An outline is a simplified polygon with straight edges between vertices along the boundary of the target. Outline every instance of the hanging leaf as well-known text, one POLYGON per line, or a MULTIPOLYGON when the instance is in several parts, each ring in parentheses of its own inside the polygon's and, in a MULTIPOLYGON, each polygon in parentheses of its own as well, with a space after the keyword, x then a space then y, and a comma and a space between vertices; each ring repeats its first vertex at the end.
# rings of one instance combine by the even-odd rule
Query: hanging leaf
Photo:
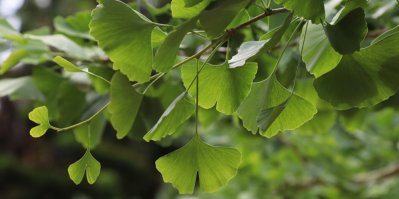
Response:
POLYGON ((158 121, 143 138, 148 142, 149 140, 158 141, 167 136, 173 134, 182 123, 191 117, 195 110, 195 106, 191 103, 185 99, 187 92, 184 92, 178 96, 169 106, 164 112, 158 121))
POLYGON ((50 127, 50 125, 48 115, 48 111, 47 107, 43 106, 36 108, 29 113, 29 119, 37 124, 39 124, 38 125, 30 130, 30 135, 35 138, 36 138, 40 137, 46 133, 46 132, 50 127))
POLYGON ((249 0, 219 0, 216 5, 214 9, 206 10, 202 12, 199 18, 202 26, 206 32, 208 37, 213 38, 218 36, 223 33, 224 33, 225 29, 240 11, 248 4, 249 0))
POLYGON ((107 107, 111 115, 111 119, 110 120, 112 125, 117 132, 117 138, 121 139, 129 133, 132 128, 138 112, 140 107, 143 96, 137 92, 126 77, 120 73, 116 72, 111 81, 111 90, 110 92, 111 96, 110 105, 107 107))
POLYGON ((97 179, 100 174, 101 166, 101 165, 92 155, 89 150, 86 150, 86 151, 82 158, 77 161, 69 166, 68 169, 69 176, 72 181, 77 185, 81 183, 86 172, 86 177, 89 184, 93 184, 97 179))
POLYGON ((162 175, 165 182, 170 182, 176 188, 177 188, 180 194, 189 194, 193 193, 196 181, 197 175, 199 176, 199 182, 201 190, 205 192, 212 192, 216 191, 226 184, 231 178, 235 176, 241 160, 241 154, 238 150, 231 148, 211 146, 205 143, 196 135, 191 141, 181 148, 160 158, 156 162, 156 168, 162 175))
POLYGON ((168 35, 165 40, 162 44, 157 51, 155 56, 154 59, 153 68, 158 71, 161 72, 168 72, 172 67, 176 59, 179 49, 180 44, 182 41, 185 35, 190 31, 196 26, 197 18, 193 18, 181 25, 175 30, 168 35))
POLYGON ((105 127, 106 123, 106 119, 103 114, 99 114, 99 115, 95 117, 87 124, 80 126, 74 130, 75 139, 80 143, 82 144, 84 148, 89 149, 93 149, 100 143, 105 127))
POLYGON ((238 115, 243 121, 244 127, 253 133, 259 132, 262 136, 271 137, 281 131, 296 129, 309 120, 316 114, 317 110, 311 103, 296 94, 292 94, 280 84, 274 75, 265 80, 253 84, 250 94, 245 99, 237 111, 238 115))
POLYGON ((300 0, 302 1, 294 0, 275 0, 275 2, 279 4, 283 4, 285 8, 292 11, 294 14, 304 18, 308 20, 310 20, 314 23, 318 24, 322 22, 325 18, 325 14, 324 5, 323 1, 319 0, 300 0))
POLYGON ((399 44, 399 34, 390 32, 388 37, 384 34, 379 37, 384 38, 379 40, 368 47, 360 50, 360 52, 356 52, 352 55, 345 55, 339 64, 335 69, 315 80, 314 85, 320 97, 333 105, 338 109, 348 109, 354 107, 360 108, 375 105, 385 100, 396 92, 399 86, 399 70, 396 66, 399 61, 399 50, 397 47, 399 44))
POLYGON ((363 40, 367 34, 368 29, 367 24, 365 20, 365 14, 362 8, 356 8, 343 17, 338 17, 338 20, 334 23, 332 25, 328 24, 325 27, 325 32, 332 46, 335 50, 341 54, 350 54, 360 49, 360 44, 363 40))
MULTIPOLYGON (((237 68, 229 68, 228 63, 220 65, 205 64, 199 76, 199 106, 209 109, 216 105, 217 110, 225 114, 233 114, 249 92, 257 70, 257 63, 248 63, 241 67, 237 68)), ((181 73, 182 71, 182 78, 184 85, 187 89, 196 76, 197 65, 197 60, 192 60, 182 66, 181 73)), ((189 91, 191 96, 196 96, 196 85, 193 84, 189 91)), ((198 63, 200 67, 203 63, 198 63)))
POLYGON ((201 2, 197 3, 189 2, 185 2, 188 0, 172 0, 171 5, 172 14, 173 18, 183 18, 187 19, 192 18, 198 15, 199 14, 208 6, 211 1, 212 0, 202 0, 201 2))
POLYGON ((106 53, 114 64, 113 67, 115 70, 119 70, 124 74, 128 76, 129 80, 133 81, 144 82, 148 80, 151 72, 152 62, 151 34, 156 24, 153 23, 121 1, 111 0, 104 0, 103 4, 99 5, 92 13, 92 19, 90 23, 90 34, 98 41, 99 45, 106 53))
POLYGON ((337 53, 331 45, 323 29, 322 25, 316 25, 309 22, 304 26, 307 27, 307 31, 304 27, 301 36, 301 41, 299 42, 300 46, 299 48, 302 49, 303 39, 304 41, 303 49, 302 58, 306 65, 306 69, 317 78, 326 73, 330 71, 336 67, 340 61, 343 56, 337 53), (304 38, 306 34, 306 39, 304 38))

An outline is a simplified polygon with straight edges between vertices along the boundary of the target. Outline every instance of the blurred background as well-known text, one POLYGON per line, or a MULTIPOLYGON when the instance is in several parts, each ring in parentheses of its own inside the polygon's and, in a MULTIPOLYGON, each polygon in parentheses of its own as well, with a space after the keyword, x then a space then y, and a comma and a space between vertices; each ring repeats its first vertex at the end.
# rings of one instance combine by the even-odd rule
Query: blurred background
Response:
MULTIPOLYGON (((387 101, 372 109, 351 110, 338 112, 325 111, 317 119, 292 132, 284 132, 270 139, 251 134, 241 127, 237 118, 224 117, 214 111, 202 111, 202 130, 208 143, 233 146, 240 149, 243 154, 243 160, 237 176, 218 192, 210 194, 203 193, 198 190, 193 196, 178 195, 171 185, 163 183, 161 176, 155 168, 154 163, 157 158, 183 145, 190 137, 193 127, 192 121, 181 127, 180 131, 188 134, 175 139, 168 139, 160 143, 147 143, 135 138, 116 140, 113 128, 107 123, 101 144, 93 151, 94 156, 101 162, 102 166, 100 177, 94 185, 88 185, 85 179, 78 187, 69 179, 67 171, 68 165, 80 158, 85 150, 75 140, 74 133, 49 133, 37 140, 29 136, 29 130, 33 125, 26 116, 35 104, 28 100, 14 100, 6 96, 0 98, 0 199, 36 198, 72 198, 77 199, 94 198, 169 199, 173 198, 186 199, 202 198, 207 199, 252 199, 265 198, 269 199, 302 198, 385 198, 390 199, 399 198, 399 125, 398 96, 394 96, 387 101)), ((0 0, 0 16, 4 18, 17 30, 23 32, 45 26, 54 31, 53 20, 57 15, 65 17, 81 11, 89 11, 98 4, 93 0, 0 0)), ((391 26, 398 24, 398 6, 389 1, 370 1, 369 20, 371 29, 385 23, 391 26)), ((146 104, 149 114, 159 115, 159 112, 170 99, 160 101, 154 98, 148 98, 146 104)), ((19 65, 0 79, 18 77, 32 73, 30 66, 19 65)), ((7 41, 1 41, 0 52, 0 64, 11 53, 7 41)), ((176 88, 172 86, 157 89, 164 94, 176 88)), ((164 5, 168 1, 149 1, 155 6, 164 5)), ((168 21, 168 15, 156 18, 160 21, 168 21)))

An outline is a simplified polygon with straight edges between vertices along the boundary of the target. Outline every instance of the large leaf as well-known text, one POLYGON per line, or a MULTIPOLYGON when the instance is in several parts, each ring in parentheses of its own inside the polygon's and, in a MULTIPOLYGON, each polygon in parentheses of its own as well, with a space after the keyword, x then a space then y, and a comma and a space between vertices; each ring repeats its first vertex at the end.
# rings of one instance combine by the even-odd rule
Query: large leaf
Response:
POLYGON ((339 64, 335 69, 315 80, 314 84, 319 96, 339 109, 347 109, 353 107, 363 107, 372 106, 380 102, 385 100, 396 92, 399 86, 399 69, 397 65, 399 58, 399 33, 394 33, 388 32, 389 36, 381 35, 382 39, 378 39, 379 41, 374 43, 368 47, 360 50, 360 52, 356 52, 352 55, 345 55, 339 64))
POLYGON ((176 98, 169 106, 162 115, 158 121, 150 130, 144 137, 144 140, 148 141, 152 140, 156 141, 160 140, 168 135, 173 134, 182 123, 191 117, 195 110, 195 106, 185 98, 188 92, 184 92, 176 98))
POLYGON ((266 51, 270 51, 281 39, 288 28, 292 19, 292 15, 289 15, 281 26, 268 33, 272 35, 267 39, 259 41, 251 41, 242 43, 238 50, 237 54, 235 55, 228 61, 231 68, 243 66, 246 62, 254 59, 266 51))
POLYGON ((120 73, 115 73, 111 81, 111 97, 110 104, 108 109, 111 114, 111 122, 112 126, 116 129, 117 133, 117 138, 120 139, 124 137, 129 133, 133 126, 136 117, 140 107, 143 96, 137 92, 126 77, 120 73))
POLYGON ((341 60, 342 56, 334 50, 325 34, 324 30, 322 25, 316 25, 309 22, 304 26, 308 28, 303 28, 300 44, 300 49, 302 49, 303 40, 305 40, 303 48, 302 58, 306 65, 307 70, 316 77, 319 77, 335 68, 341 60))
POLYGON ((223 33, 225 29, 240 11, 248 4, 248 0, 219 0, 217 5, 214 9, 206 10, 202 12, 199 18, 201 24, 209 37, 212 38, 216 37, 223 33))
POLYGON ((203 0, 200 2, 195 4, 190 2, 186 2, 186 0, 172 0, 171 5, 172 14, 173 18, 186 18, 186 19, 194 17, 201 13, 203 9, 205 9, 211 1, 212 0, 203 0))
POLYGON ((46 132, 50 127, 49 119, 48 115, 48 111, 47 107, 43 106, 36 108, 29 113, 29 119, 39 125, 36 125, 38 126, 32 128, 30 131, 30 135, 35 138, 40 137, 46 133, 46 132))
POLYGON ((71 180, 76 184, 80 184, 83 178, 85 173, 86 173, 86 177, 89 184, 93 184, 97 179, 100 173, 101 168, 101 164, 93 157, 89 150, 87 150, 82 158, 77 161, 69 166, 68 168, 68 172, 71 180))
POLYGON ((360 49, 360 44, 367 34, 368 29, 367 24, 365 20, 365 14, 362 8, 356 8, 341 18, 333 24, 332 25, 328 24, 325 27, 325 31, 328 38, 331 44, 336 51, 342 54, 350 54, 360 49))
POLYGON ((181 25, 175 30, 168 35, 165 40, 162 44, 157 51, 155 56, 154 59, 153 68, 160 72, 165 72, 169 71, 172 67, 176 59, 178 52, 180 44, 182 41, 185 35, 190 31, 196 26, 197 18, 194 18, 190 20, 181 25))
POLYGON ((325 17, 325 15, 324 4, 322 0, 300 0, 302 1, 294 0, 275 0, 276 3, 283 4, 285 8, 292 11, 294 14, 304 18, 310 20, 314 23, 319 23, 323 21, 325 17))
POLYGON ((160 158, 156 162, 156 167, 161 174, 165 182, 170 182, 176 188, 177 188, 180 194, 189 194, 193 193, 197 177, 197 174, 199 177, 199 182, 201 190, 205 192, 212 192, 216 191, 227 183, 232 178, 236 175, 237 170, 241 160, 241 154, 238 150, 231 148, 211 146, 205 143, 196 135, 191 141, 181 148, 160 158))
MULTIPOLYGON (((199 76, 199 105, 206 109, 212 108, 216 103, 216 109, 220 112, 227 114, 231 114, 234 113, 243 100, 248 95, 257 70, 257 63, 246 63, 244 66, 236 68, 229 68, 228 63, 225 63, 221 65, 217 65, 205 64, 204 67, 199 76)), ((193 60, 182 66, 182 78, 184 85, 187 89, 196 76, 197 65, 197 60, 193 60)), ((194 83, 189 91, 190 95, 195 97, 196 93, 196 86, 194 83)), ((200 67, 203 63, 198 63, 200 67)))
POLYGON ((103 4, 99 5, 92 13, 92 20, 90 24, 90 34, 99 42, 99 46, 103 49, 112 61, 114 70, 119 70, 133 81, 144 82, 148 80, 151 72, 152 60, 151 33, 155 26, 155 25, 127 5, 122 2, 114 0, 104 0, 103 4))
POLYGON ((247 98, 242 103, 237 112, 239 116, 243 121, 244 127, 253 133, 260 132, 260 134, 267 137, 271 137, 281 131, 288 130, 292 130, 299 127, 307 121, 310 120, 317 111, 315 107, 309 102, 296 94, 292 94, 280 84, 274 75, 265 80, 253 84, 251 91, 247 98))

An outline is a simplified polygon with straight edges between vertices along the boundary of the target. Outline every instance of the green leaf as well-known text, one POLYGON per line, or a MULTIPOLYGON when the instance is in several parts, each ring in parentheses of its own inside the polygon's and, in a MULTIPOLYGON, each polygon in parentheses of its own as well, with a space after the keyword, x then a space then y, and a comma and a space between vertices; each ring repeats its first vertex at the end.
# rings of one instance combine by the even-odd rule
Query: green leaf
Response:
POLYGON ((70 179, 77 185, 80 184, 83 179, 85 172, 86 174, 87 180, 89 184, 93 184, 97 179, 100 174, 101 166, 101 165, 92 155, 89 150, 87 150, 81 159, 72 164, 68 167, 68 171, 70 179))
POLYGON ((215 9, 206 10, 201 13, 199 18, 200 22, 207 34, 209 38, 214 38, 218 36, 223 33, 224 33, 225 29, 231 22, 240 11, 248 4, 248 0, 218 0, 215 9))
POLYGON ((309 120, 316 114, 317 110, 311 103, 296 94, 292 94, 280 84, 274 75, 265 80, 253 84, 251 91, 247 98, 242 103, 237 112, 239 116, 243 121, 244 127, 254 133, 258 132, 258 125, 260 128, 260 134, 267 137, 271 137, 282 131, 296 129, 309 120))
POLYGON ((93 118, 89 123, 82 126, 80 126, 74 130, 75 139, 80 143, 82 144, 84 148, 88 149, 92 149, 96 147, 100 142, 105 128, 106 123, 106 119, 103 114, 99 114, 99 115, 93 118))
POLYGON ((98 41, 99 45, 106 53, 114 64, 113 67, 115 70, 119 70, 124 74, 128 76, 129 80, 133 81, 144 82, 148 80, 151 72, 152 62, 152 56, 151 37, 155 24, 150 21, 124 3, 119 1, 111 0, 104 0, 104 3, 98 6, 92 13, 92 20, 90 24, 90 34, 98 41))
POLYGON ((298 48, 302 49, 302 45, 304 38, 305 40, 303 48, 302 58, 306 65, 306 69, 312 74, 316 77, 319 77, 324 74, 330 71, 336 67, 340 61, 343 56, 337 53, 331 45, 325 33, 322 25, 316 25, 309 22, 304 26, 307 27, 307 32, 304 27, 301 36, 300 47, 298 48), (304 37, 306 33, 306 40, 304 37))
POLYGON ((111 123, 114 128, 117 132, 117 138, 121 139, 129 133, 132 128, 138 112, 140 107, 143 96, 137 92, 126 77, 120 73, 115 73, 111 81, 111 92, 110 90, 111 97, 110 104, 108 109, 111 114, 111 123))
POLYGON ((43 106, 39 107, 38 107, 31 111, 28 116, 30 120, 34 122, 38 125, 30 130, 30 135, 35 138, 36 138, 40 137, 46 133, 46 132, 50 127, 50 125, 48 115, 48 111, 47 107, 43 106))
POLYGON ((237 149, 222 147, 215 147, 204 143, 197 134, 191 141, 181 148, 160 158, 156 162, 156 168, 162 175, 165 182, 170 182, 176 188, 177 188, 180 194, 189 194, 193 193, 196 181, 197 175, 199 176, 199 182, 201 190, 205 192, 212 192, 216 191, 226 184, 232 178, 236 175, 241 159, 241 154, 237 149))
POLYGON ((239 67, 242 66, 248 61, 254 60, 255 58, 259 56, 266 51, 270 51, 281 39, 288 28, 292 19, 292 15, 288 15, 285 20, 283 24, 279 27, 271 31, 270 32, 271 36, 268 38, 264 40, 258 41, 251 41, 242 43, 238 50, 237 54, 235 55, 228 61, 231 68, 239 67))
POLYGON ((187 7, 191 7, 194 6, 204 0, 184 0, 184 2, 187 7))
MULTIPOLYGON (((257 63, 246 63, 244 66, 236 68, 229 68, 228 63, 225 63, 221 65, 217 65, 205 64, 199 76, 199 105, 206 109, 212 108, 216 103, 216 110, 225 114, 230 114, 234 113, 249 92, 257 70, 257 63)), ((192 60, 182 66, 181 73, 182 71, 182 78, 184 85, 187 89, 196 76, 197 64, 197 60, 192 60)), ((188 91, 192 97, 196 95, 196 86, 194 83, 189 91, 188 91)), ((199 66, 203 66, 201 62, 198 62, 199 66)))
POLYGON ((64 68, 65 71, 70 72, 79 72, 81 71, 76 65, 72 63, 60 56, 56 56, 53 60, 54 62, 63 68, 64 68))
POLYGON ((25 57, 27 56, 28 52, 24 49, 19 49, 14 51, 6 58, 1 66, 0 71, 0 75, 4 74, 6 72, 16 65, 17 64, 25 57))
MULTIPOLYGON (((80 90, 77 86, 66 80, 59 85, 59 86, 56 90, 56 105, 55 109, 57 114, 56 113, 56 118, 59 125, 65 126, 70 124, 78 119, 85 109, 87 104, 86 99, 86 93, 80 90)), ((53 83, 56 84, 58 83, 53 83)))
POLYGON ((333 127, 336 122, 337 118, 337 112, 335 111, 318 111, 316 115, 302 126, 301 126, 299 130, 301 131, 313 133, 324 133, 329 132, 329 130, 333 127))
POLYGON ((194 18, 190 20, 181 25, 175 30, 170 33, 169 34, 164 41, 157 51, 155 56, 154 59, 153 68, 158 71, 161 72, 166 72, 170 70, 174 64, 178 53, 180 44, 182 41, 185 35, 190 31, 196 26, 197 18, 194 18))
POLYGON ((360 49, 360 44, 363 40, 367 34, 368 29, 367 27, 367 23, 365 20, 365 14, 362 8, 356 8, 347 14, 343 17, 339 17, 338 21, 332 25, 328 24, 325 27, 325 32, 332 46, 335 50, 341 54, 350 54, 360 49))
POLYGON ((152 140, 156 141, 160 140, 168 135, 172 135, 182 123, 191 117, 195 110, 195 106, 186 99, 187 92, 184 92, 178 96, 169 106, 164 112, 158 121, 150 130, 144 137, 144 140, 148 141, 152 140))
POLYGON ((314 85, 320 97, 333 105, 338 109, 347 109, 352 107, 356 107, 360 108, 375 105, 385 100, 394 94, 397 90, 399 86, 399 71, 397 64, 399 61, 399 50, 397 47, 399 44, 399 33, 392 34, 388 31, 389 36, 381 35, 382 39, 366 48, 361 49, 360 52, 356 52, 352 55, 345 55, 339 64, 335 69, 315 80, 314 85))
POLYGON ((54 20, 54 26, 57 31, 61 33, 63 33, 67 35, 91 40, 95 39, 89 34, 89 25, 88 27, 91 17, 91 13, 87 11, 83 11, 85 12, 79 12, 73 16, 69 16, 66 18, 60 17, 62 16, 57 16, 54 20))
POLYGON ((1 17, 0 18, 0 37, 2 37, 12 35, 20 35, 20 33, 15 30, 8 22, 5 18, 1 17))
POLYGON ((151 39, 151 43, 153 48, 156 48, 162 45, 162 44, 165 40, 168 35, 168 34, 163 31, 158 27, 155 27, 152 32, 151 39))
POLYGON ((0 82, 0 97, 3 97, 8 96, 11 100, 26 99, 41 101, 44 101, 45 99, 43 95, 38 88, 34 85, 31 77, 27 76, 28 77, 21 77, 9 79, 1 79, 0 82))
POLYGON ((322 0, 300 0, 302 1, 294 0, 275 0, 276 3, 285 5, 283 6, 294 13, 294 14, 304 18, 308 20, 310 20, 314 23, 318 24, 322 22, 325 18, 325 15, 324 4, 322 0))
POLYGON ((202 12, 208 5, 211 1, 212 0, 203 0, 199 3, 192 6, 191 5, 193 4, 186 4, 185 0, 172 0, 171 5, 172 14, 173 18, 186 18, 184 19, 192 18, 196 16, 202 12))

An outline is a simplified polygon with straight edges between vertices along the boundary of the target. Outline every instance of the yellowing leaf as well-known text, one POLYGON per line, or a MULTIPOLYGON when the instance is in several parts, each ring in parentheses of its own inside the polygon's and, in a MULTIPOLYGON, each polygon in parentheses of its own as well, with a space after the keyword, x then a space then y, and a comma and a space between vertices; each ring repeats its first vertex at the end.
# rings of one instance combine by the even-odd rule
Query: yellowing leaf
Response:
POLYGON ((193 193, 197 175, 199 176, 199 182, 201 190, 205 192, 212 192, 216 191, 226 184, 229 180, 235 176, 241 160, 241 154, 237 149, 222 147, 215 147, 204 143, 197 134, 191 141, 181 148, 160 158, 156 162, 156 168, 162 175, 165 182, 170 182, 176 188, 177 188, 180 194, 189 194, 193 193))
POLYGON ((93 184, 97 179, 100 173, 101 168, 101 164, 93 157, 89 150, 87 150, 82 158, 77 161, 69 166, 68 168, 68 172, 71 180, 76 184, 80 184, 83 178, 85 173, 86 173, 86 177, 89 184, 93 184))

